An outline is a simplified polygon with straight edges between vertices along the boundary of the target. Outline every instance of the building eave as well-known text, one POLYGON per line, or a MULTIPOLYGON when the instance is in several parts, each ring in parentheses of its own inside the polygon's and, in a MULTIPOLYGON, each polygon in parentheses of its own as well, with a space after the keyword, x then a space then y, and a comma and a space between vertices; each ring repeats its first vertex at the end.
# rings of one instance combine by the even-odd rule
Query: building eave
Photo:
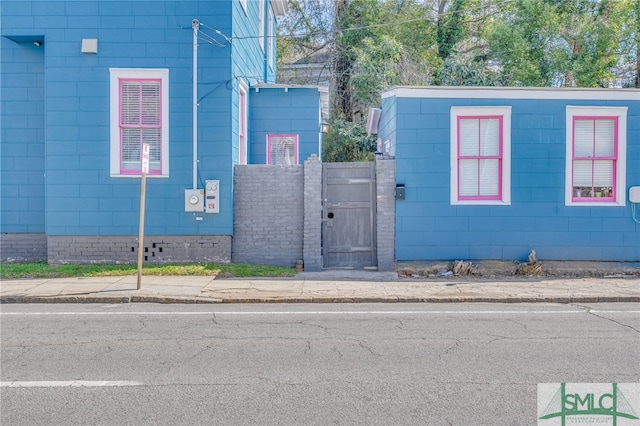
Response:
POLYGON ((472 99, 555 99, 578 100, 635 100, 640 101, 640 89, 606 88, 558 88, 544 87, 540 88, 526 87, 500 87, 466 86, 399 86, 388 89, 382 93, 382 98, 449 98, 472 99))

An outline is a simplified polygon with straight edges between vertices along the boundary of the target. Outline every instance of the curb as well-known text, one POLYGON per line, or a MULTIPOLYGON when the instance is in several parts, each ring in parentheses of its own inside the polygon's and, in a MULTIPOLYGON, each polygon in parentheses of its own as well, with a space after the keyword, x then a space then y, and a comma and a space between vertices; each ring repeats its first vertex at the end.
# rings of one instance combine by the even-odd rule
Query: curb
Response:
POLYGON ((0 304, 18 304, 39 303, 43 304, 66 303, 88 304, 93 303, 121 304, 130 303, 187 304, 229 304, 278 303, 418 303, 555 303, 566 304, 571 303, 640 302, 640 296, 571 296, 567 297, 561 296, 493 297, 488 296, 438 297, 309 297, 259 297, 225 298, 181 297, 138 295, 130 296, 0 296, 0 304))

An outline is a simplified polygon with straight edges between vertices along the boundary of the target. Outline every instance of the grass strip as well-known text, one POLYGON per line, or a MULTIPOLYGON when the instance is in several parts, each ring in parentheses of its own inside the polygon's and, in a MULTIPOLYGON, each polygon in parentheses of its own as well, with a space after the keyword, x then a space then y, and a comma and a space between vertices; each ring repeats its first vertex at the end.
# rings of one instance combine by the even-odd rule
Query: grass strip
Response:
MULTIPOLYGON (((124 276, 137 274, 137 265, 127 264, 72 264, 50 265, 45 262, 32 262, 28 263, 0 263, 0 279, 44 278, 83 277, 108 276, 124 276)), ((295 269, 263 265, 207 263, 205 264, 181 264, 143 265, 143 275, 164 276, 211 276, 238 277, 286 277, 295 275, 295 269)))

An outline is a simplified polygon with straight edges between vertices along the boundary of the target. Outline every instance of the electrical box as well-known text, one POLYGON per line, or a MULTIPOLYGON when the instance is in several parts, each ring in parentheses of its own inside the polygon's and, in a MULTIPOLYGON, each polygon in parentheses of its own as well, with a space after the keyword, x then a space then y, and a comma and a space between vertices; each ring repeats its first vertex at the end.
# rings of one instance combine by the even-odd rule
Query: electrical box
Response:
POLYGON ((219 213, 219 200, 220 196, 219 185, 220 180, 205 180, 205 213, 219 213))
POLYGON ((204 190, 200 189, 186 189, 185 192, 185 212, 202 212, 204 209, 204 190))
POLYGON ((633 203, 640 203, 640 186, 629 187, 629 201, 633 203))

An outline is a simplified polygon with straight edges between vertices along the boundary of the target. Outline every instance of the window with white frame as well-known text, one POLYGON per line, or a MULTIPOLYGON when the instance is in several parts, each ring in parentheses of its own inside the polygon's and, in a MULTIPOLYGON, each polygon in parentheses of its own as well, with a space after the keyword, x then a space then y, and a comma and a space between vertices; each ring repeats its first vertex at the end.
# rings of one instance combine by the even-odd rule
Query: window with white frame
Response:
POLYGON ((265 31, 264 21, 265 9, 265 0, 259 0, 259 6, 258 25, 259 33, 258 38, 260 47, 264 53, 265 47, 264 39, 265 31))
POLYGON ((566 183, 565 200, 567 205, 625 205, 626 125, 626 107, 575 107, 569 106, 566 111, 567 115, 566 124, 567 129, 566 144, 567 148, 566 157, 566 183))
POLYGON ((511 107, 451 107, 451 204, 510 204, 510 147, 511 107))
POLYGON ((274 23, 275 19, 274 17, 273 10, 270 6, 268 17, 268 49, 267 53, 268 57, 268 63, 271 69, 274 70, 274 59, 275 55, 274 48, 274 23))
POLYGON ((269 134, 267 137, 267 164, 276 165, 294 165, 298 164, 298 134, 269 134))
POLYGON ((169 114, 168 101, 169 97, 168 86, 169 71, 165 69, 125 69, 111 68, 110 73, 110 176, 116 177, 140 176, 142 168, 142 144, 150 144, 149 177, 167 177, 169 173, 169 114))
POLYGON ((248 124, 247 113, 247 85, 241 81, 239 85, 239 95, 238 102, 239 106, 238 117, 238 147, 239 151, 238 164, 247 164, 247 138, 248 140, 247 133, 248 124))

